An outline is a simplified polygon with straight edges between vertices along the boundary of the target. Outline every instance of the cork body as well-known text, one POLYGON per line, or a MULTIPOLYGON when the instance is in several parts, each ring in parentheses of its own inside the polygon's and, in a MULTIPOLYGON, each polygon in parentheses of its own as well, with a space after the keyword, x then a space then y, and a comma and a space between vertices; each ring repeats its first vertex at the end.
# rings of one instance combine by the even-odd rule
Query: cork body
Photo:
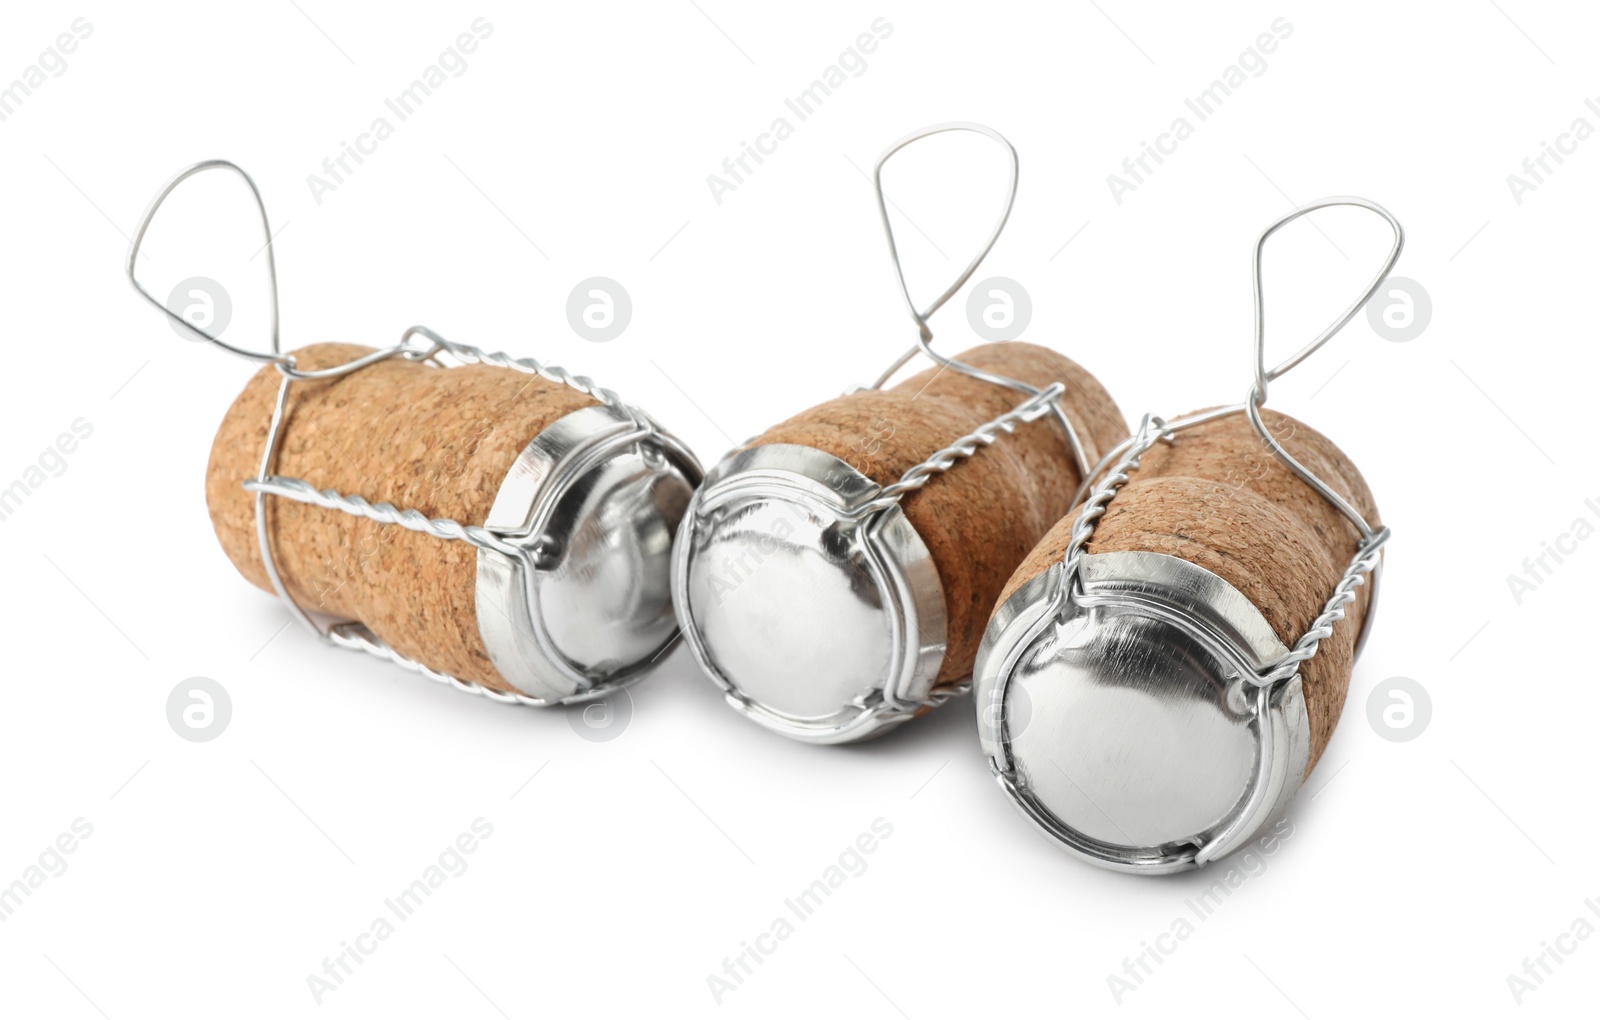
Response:
MULTIPOLYGON (((565 386, 509 369, 472 365, 446 369, 393 357, 336 379, 292 383, 274 473, 303 479, 317 487, 475 525, 483 524, 503 480, 522 449, 553 421, 598 401, 565 386)), ((435 669, 500 690, 513 689, 492 665, 479 633, 475 596, 476 550, 464 542, 444 540, 335 511, 270 497, 265 502, 267 527, 279 573, 297 604, 308 610, 362 622, 396 650, 435 669)), ((258 547, 253 496, 240 484, 257 473, 281 377, 275 366, 259 370, 229 409, 216 434, 207 468, 206 497, 217 539, 236 568, 252 583, 271 592, 258 547)), ((331 367, 371 352, 369 347, 323 343, 294 352, 300 369, 331 367)))
MULTIPOLYGON (((948 635, 947 648, 936 682, 951 683, 970 675, 989 610, 1006 579, 1056 520, 1067 511, 1080 479, 1064 435, 1052 415, 1024 425, 907 496, 900 506, 930 552, 943 588, 948 635)), ((888 485, 935 452, 1021 403, 1026 395, 946 369, 933 368, 888 389, 849 394, 818 405, 760 434, 749 445, 794 444, 815 448, 840 459, 880 485, 888 485)), ((1090 464, 1129 434, 1122 414, 1101 384, 1078 364, 1048 349, 1021 343, 979 347, 955 356, 963 363, 1042 388, 1058 381, 1065 384, 1062 406, 1073 423, 1090 464)))
MULTIPOLYGON (((1206 568, 1236 588, 1259 609, 1282 643, 1291 648, 1320 612, 1359 545, 1359 532, 1332 505, 1291 472, 1255 433, 1241 413, 1177 432, 1172 443, 1154 446, 1099 520, 1087 552, 1149 551, 1174 556, 1206 568)), ((1354 603, 1312 660, 1300 668, 1311 736, 1308 774, 1329 742, 1346 698, 1354 662, 1354 646, 1370 605, 1370 585, 1361 585, 1354 603)), ((1289 416, 1264 409, 1261 416, 1271 433, 1289 453, 1340 493, 1375 527, 1379 519, 1371 493, 1351 461, 1325 437, 1289 416)), ((997 605, 1063 557, 1079 508, 1073 508, 1028 556, 1003 589, 997 605)))

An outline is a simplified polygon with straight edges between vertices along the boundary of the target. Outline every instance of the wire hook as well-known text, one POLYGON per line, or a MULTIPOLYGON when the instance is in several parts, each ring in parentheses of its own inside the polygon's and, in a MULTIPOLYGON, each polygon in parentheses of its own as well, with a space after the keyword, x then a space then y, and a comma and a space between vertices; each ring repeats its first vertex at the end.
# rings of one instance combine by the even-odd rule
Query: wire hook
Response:
POLYGON ((1384 207, 1367 199, 1351 196, 1334 196, 1303 205, 1272 224, 1261 233, 1254 248, 1252 263, 1255 312, 1254 379, 1243 408, 1251 426, 1279 460, 1331 504, 1357 528, 1365 545, 1374 539, 1375 531, 1360 512, 1326 482, 1301 464, 1272 436, 1260 414, 1260 409, 1266 402, 1269 383, 1294 368, 1317 351, 1339 332, 1374 295, 1395 266, 1404 246, 1404 231, 1398 220, 1384 207), (1368 210, 1382 217, 1394 231, 1394 241, 1382 266, 1361 295, 1314 338, 1291 357, 1270 370, 1266 366, 1262 253, 1267 240, 1276 232, 1295 220, 1317 210, 1339 206, 1349 206, 1368 210))
POLYGON ((1261 404, 1266 401, 1268 384, 1303 362, 1336 335, 1374 295, 1395 266, 1404 245, 1404 229, 1390 211, 1375 202, 1355 196, 1332 196, 1301 206, 1269 226, 1259 236, 1253 251, 1252 265, 1255 314, 1255 389, 1261 404), (1355 300, 1311 341, 1289 358, 1270 370, 1266 369, 1264 299, 1262 268, 1264 246, 1272 235, 1295 220, 1321 209, 1341 206, 1365 209, 1382 217, 1394 231, 1394 242, 1385 261, 1371 282, 1355 300))
POLYGON ((912 132, 891 145, 879 158, 874 168, 873 180, 879 211, 899 285, 908 310, 916 323, 925 345, 932 337, 926 321, 953 296, 970 278, 992 249, 1008 221, 1014 204, 1020 168, 1018 155, 1009 141, 997 131, 984 125, 971 122, 946 122, 912 132), (892 156, 914 142, 948 131, 969 131, 994 140, 1005 149, 1009 160, 1010 171, 1006 195, 999 214, 984 244, 950 286, 924 310, 919 312, 909 290, 888 213, 882 178, 883 167, 892 156))
MULTIPOLYGON (((869 388, 878 389, 919 352, 940 366, 952 369, 977 380, 1012 389, 1034 398, 1043 391, 1026 383, 977 368, 936 352, 931 346, 932 332, 927 320, 965 285, 991 251, 1008 222, 1015 200, 1021 163, 1015 149, 1003 135, 986 125, 959 121, 936 124, 908 134, 891 145, 876 161, 872 178, 881 220, 899 287, 907 309, 918 328, 918 342, 893 362, 869 388), (968 131, 993 140, 1005 149, 1009 160, 1010 170, 1004 202, 985 242, 952 283, 923 310, 919 310, 909 290, 893 229, 889 219, 882 179, 883 167, 890 158, 913 142, 948 131, 968 131)), ((1058 401, 1051 402, 1053 416, 1063 429, 1080 477, 1085 477, 1091 467, 1075 428, 1058 401)))
POLYGON ((229 353, 253 362, 292 365, 292 359, 280 351, 278 286, 272 242, 273 238, 263 198, 253 178, 240 166, 225 159, 212 159, 195 163, 179 171, 156 194, 132 238, 126 266, 126 275, 135 290, 173 322, 200 340, 214 345, 229 353), (216 169, 227 170, 239 176, 249 188, 257 208, 266 240, 265 248, 270 300, 270 352, 264 353, 235 346, 198 327, 169 308, 146 289, 137 279, 136 264, 146 234, 155 216, 166 200, 184 181, 200 173, 216 169))

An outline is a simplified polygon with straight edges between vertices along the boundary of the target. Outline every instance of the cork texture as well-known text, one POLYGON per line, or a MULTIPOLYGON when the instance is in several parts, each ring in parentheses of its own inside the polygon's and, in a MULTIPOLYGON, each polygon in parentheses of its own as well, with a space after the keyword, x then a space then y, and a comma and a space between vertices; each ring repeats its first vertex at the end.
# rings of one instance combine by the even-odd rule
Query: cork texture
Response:
MULTIPOLYGON (((1087 552, 1150 551, 1182 558, 1216 573, 1257 605, 1283 644, 1291 648, 1321 611, 1359 544, 1359 532, 1331 504, 1283 465, 1239 413, 1179 432, 1171 444, 1160 444, 1148 451, 1097 525, 1087 552)), ((1370 584, 1363 584, 1341 622, 1301 673, 1311 733, 1310 773, 1330 739, 1345 701, 1353 670, 1355 641, 1370 605, 1370 584)), ((1375 528, 1379 517, 1371 493, 1351 461, 1325 437, 1289 416, 1263 409, 1263 422, 1288 452, 1347 499, 1375 528)), ((996 605, 1063 557, 1079 508, 1073 508, 1028 556, 1003 589, 996 605)))
MULTIPOLYGON (((1059 424, 1049 416, 1027 423, 903 499, 902 510, 928 548, 943 587, 948 632, 946 652, 936 683, 959 682, 970 674, 991 607, 1004 581, 1067 508, 1081 480, 1059 424)), ((767 430, 749 445, 796 444, 818 449, 841 459, 880 485, 890 484, 933 453, 1022 403, 1026 395, 946 369, 932 368, 885 390, 859 392, 830 400, 767 430)), ((1021 343, 983 346, 955 356, 963 363, 1042 388, 1060 380, 1066 387, 1062 403, 1092 463, 1128 434, 1124 417, 1101 383, 1076 363, 1048 349, 1021 343)))
MULTIPOLYGON (((522 449, 554 420, 598 401, 565 386, 514 370, 477 365, 445 368, 394 357, 335 379, 292 383, 274 474, 304 479, 316 487, 482 526, 502 481, 522 449)), ((305 609, 362 622, 397 651, 435 669, 500 690, 513 689, 493 667, 479 635, 475 595, 476 549, 464 542, 445 540, 341 513, 268 496, 266 503, 268 531, 279 573, 296 602, 305 609)), ((256 374, 228 410, 213 441, 206 477, 207 503, 217 538, 234 566, 254 585, 271 592, 258 547, 253 496, 240 483, 256 476, 282 374, 269 365, 256 374)), ((293 352, 300 369, 331 367, 371 352, 371 347, 323 343, 293 352)))

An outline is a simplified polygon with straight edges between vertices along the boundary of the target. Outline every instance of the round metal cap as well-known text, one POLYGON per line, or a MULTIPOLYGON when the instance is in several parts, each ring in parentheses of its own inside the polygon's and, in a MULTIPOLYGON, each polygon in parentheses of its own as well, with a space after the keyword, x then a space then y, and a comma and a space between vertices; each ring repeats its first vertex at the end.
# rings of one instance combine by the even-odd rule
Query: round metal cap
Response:
POLYGON ((738 451, 713 468, 684 517, 672 568, 675 602, 685 637, 699 662, 737 710, 769 729, 795 739, 819 743, 846 743, 880 733, 910 717, 927 702, 944 655, 946 628, 942 586, 928 550, 897 505, 870 507, 881 488, 843 461, 811 447, 775 443, 738 451))
POLYGON ((553 702, 577 702, 597 697, 648 672, 677 635, 670 590, 671 544, 702 471, 691 453, 645 414, 631 407, 595 404, 554 421, 521 452, 499 489, 484 526, 527 552, 515 558, 485 548, 477 551, 476 611, 479 631, 496 670, 523 695, 553 702))
POLYGON ((1012 594, 991 620, 977 658, 974 686, 983 748, 1001 785, 1034 824, 1073 853, 1105 867, 1129 872, 1164 873, 1191 869, 1240 848, 1281 812, 1300 784, 1309 756, 1309 724, 1299 676, 1266 688, 1253 681, 1287 652, 1258 609, 1217 575, 1182 559, 1155 553, 1121 551, 1084 557, 1081 590, 1069 592, 1064 565, 1059 563, 1012 594))

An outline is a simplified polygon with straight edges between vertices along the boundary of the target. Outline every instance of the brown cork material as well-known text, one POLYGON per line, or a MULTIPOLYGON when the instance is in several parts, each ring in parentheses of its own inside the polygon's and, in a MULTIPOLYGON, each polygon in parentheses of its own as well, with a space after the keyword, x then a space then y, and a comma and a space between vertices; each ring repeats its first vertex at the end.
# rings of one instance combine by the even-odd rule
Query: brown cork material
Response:
MULTIPOLYGON (((936 683, 950 683, 969 676, 992 604, 1005 580, 1050 526, 1068 509, 1080 479, 1059 424, 1050 415, 1022 426, 905 498, 901 508, 929 551, 943 586, 948 631, 947 649, 936 683)), ((766 431, 749 445, 798 444, 821 450, 843 460, 880 485, 890 484, 935 452, 1020 404, 1026 395, 946 369, 933 368, 885 390, 856 392, 821 404, 766 431)), ((1062 403, 1092 463, 1129 434, 1123 416, 1108 393, 1092 375, 1070 360, 1048 349, 1021 343, 983 346, 955 356, 963 363, 1042 388, 1060 380, 1066 387, 1062 403)))
MULTIPOLYGON (((1359 532, 1329 503, 1283 465, 1239 413, 1177 433, 1172 442, 1150 449, 1098 523, 1087 552, 1148 551, 1177 556, 1210 570, 1244 594, 1260 610, 1284 645, 1292 647, 1320 612, 1358 547, 1359 532)), ((1346 617, 1301 671, 1311 733, 1310 773, 1329 741, 1345 701, 1353 667, 1355 642, 1370 603, 1370 585, 1361 585, 1346 617)), ((1289 453, 1348 500, 1376 528, 1378 517, 1372 494, 1351 461, 1325 437, 1289 416, 1264 409, 1261 416, 1272 434, 1289 453)), ((1078 510, 1074 509, 1049 531, 1005 586, 996 605, 1063 557, 1078 510)))
MULTIPOLYGON (((514 370, 474 365, 446 369, 394 357, 333 380, 293 382, 274 473, 306 480, 317 487, 482 526, 503 479, 522 449, 556 419, 598 401, 566 386, 514 370)), ((475 605, 476 551, 472 546, 270 496, 266 500, 268 527, 278 571, 296 602, 306 609, 362 622, 397 651, 435 669, 500 690, 513 690, 492 665, 479 635, 475 605)), ((205 495, 218 540, 237 569, 256 586, 272 591, 258 549, 253 495, 240 485, 257 474, 281 374, 270 365, 257 373, 229 409, 216 434, 208 465, 205 495)), ((371 347, 323 343, 293 352, 301 369, 331 367, 371 352, 371 347)))

